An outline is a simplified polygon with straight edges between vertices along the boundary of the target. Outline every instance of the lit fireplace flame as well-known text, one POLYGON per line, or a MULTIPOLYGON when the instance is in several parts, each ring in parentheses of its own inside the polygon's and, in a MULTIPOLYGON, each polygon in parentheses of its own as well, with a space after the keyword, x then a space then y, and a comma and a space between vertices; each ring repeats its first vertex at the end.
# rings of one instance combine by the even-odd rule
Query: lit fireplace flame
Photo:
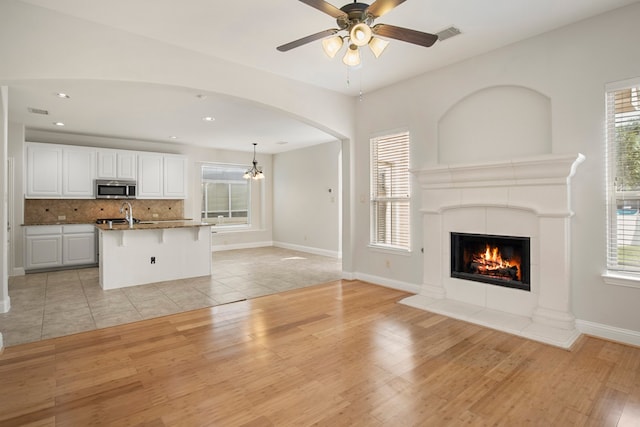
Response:
POLYGON ((477 274, 506 279, 516 280, 520 281, 521 277, 520 264, 519 260, 511 259, 503 259, 498 247, 492 247, 487 244, 484 252, 474 254, 472 260, 472 265, 477 274))

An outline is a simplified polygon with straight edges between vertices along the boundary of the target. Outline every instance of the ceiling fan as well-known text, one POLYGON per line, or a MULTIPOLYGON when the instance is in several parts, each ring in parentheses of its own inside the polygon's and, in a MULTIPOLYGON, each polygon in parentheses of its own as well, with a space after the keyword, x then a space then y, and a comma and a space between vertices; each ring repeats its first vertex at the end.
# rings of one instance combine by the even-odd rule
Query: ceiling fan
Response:
POLYGON ((348 47, 343 61, 346 65, 355 66, 360 65, 359 47, 368 45, 376 57, 380 56, 389 42, 376 36, 390 38, 426 47, 432 46, 438 39, 436 35, 386 24, 379 24, 373 25, 374 20, 382 16, 406 0, 376 0, 370 5, 355 1, 338 8, 323 0, 299 0, 302 2, 335 18, 338 28, 328 29, 296 40, 277 47, 278 51, 285 52, 316 40, 322 39, 323 48, 326 54, 332 58, 337 54, 346 39, 348 39, 348 47), (340 31, 346 31, 347 35, 340 35, 340 31))

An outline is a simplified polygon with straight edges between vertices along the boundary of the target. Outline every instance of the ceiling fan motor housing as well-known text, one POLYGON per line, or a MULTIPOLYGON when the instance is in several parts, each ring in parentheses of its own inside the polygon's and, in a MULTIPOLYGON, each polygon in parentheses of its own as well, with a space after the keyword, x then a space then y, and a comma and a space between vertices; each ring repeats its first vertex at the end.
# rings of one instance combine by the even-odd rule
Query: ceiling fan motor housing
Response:
POLYGON ((365 3, 354 2, 346 5, 339 9, 347 15, 339 17, 336 21, 340 30, 345 29, 350 30, 355 25, 359 23, 365 23, 369 26, 373 21, 373 17, 366 13, 369 5, 365 3))

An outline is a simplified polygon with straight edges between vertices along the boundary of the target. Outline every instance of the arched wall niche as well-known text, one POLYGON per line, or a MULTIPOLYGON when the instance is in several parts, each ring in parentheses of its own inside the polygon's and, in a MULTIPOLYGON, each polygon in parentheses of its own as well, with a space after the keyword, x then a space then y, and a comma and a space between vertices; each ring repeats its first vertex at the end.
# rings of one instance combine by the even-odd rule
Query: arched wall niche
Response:
POLYGON ((551 101, 547 96, 526 87, 509 85, 484 88, 463 98, 452 106, 438 121, 438 160, 440 164, 475 163, 487 161, 504 160, 551 153, 551 101))

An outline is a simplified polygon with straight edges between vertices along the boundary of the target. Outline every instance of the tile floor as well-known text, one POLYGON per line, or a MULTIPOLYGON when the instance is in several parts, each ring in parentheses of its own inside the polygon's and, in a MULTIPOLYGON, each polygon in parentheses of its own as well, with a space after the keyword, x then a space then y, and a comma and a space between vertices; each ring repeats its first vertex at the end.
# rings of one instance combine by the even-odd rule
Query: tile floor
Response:
POLYGON ((217 252, 213 253, 213 274, 209 276, 163 282, 105 291, 99 285, 98 268, 92 268, 29 274, 10 278, 9 289, 11 308, 10 313, 0 314, 0 330, 3 335, 4 345, 8 346, 131 322, 265 295, 336 280, 341 277, 341 261, 337 259, 273 247, 217 252))

